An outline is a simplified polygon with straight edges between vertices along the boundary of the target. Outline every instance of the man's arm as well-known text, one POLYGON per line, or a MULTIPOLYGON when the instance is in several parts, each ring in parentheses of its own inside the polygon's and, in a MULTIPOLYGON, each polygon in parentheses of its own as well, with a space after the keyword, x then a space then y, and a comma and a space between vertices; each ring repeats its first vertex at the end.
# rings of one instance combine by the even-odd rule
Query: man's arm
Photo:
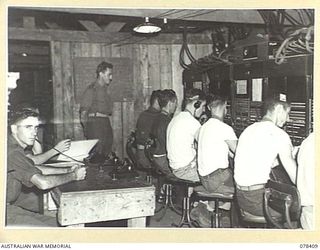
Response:
POLYGON ((48 166, 40 165, 36 165, 34 166, 42 172, 42 175, 57 175, 70 173, 74 172, 75 169, 77 165, 75 165, 72 167, 60 167, 48 166))
POLYGON ((88 119, 88 111, 86 110, 81 110, 80 113, 80 122, 83 128, 83 132, 85 137, 86 137, 86 130, 88 119))
POLYGON ((44 153, 35 155, 29 154, 26 156, 31 159, 32 159, 35 164, 41 164, 47 161, 54 156, 58 154, 60 153, 58 152, 63 152, 67 151, 70 147, 70 143, 71 143, 70 139, 67 139, 60 142, 53 148, 49 150, 44 153))
POLYGON ((237 146, 238 140, 228 140, 224 141, 226 142, 229 148, 229 149, 233 155, 235 154, 237 146))
POLYGON ((30 181, 38 188, 42 190, 50 189, 51 188, 67 183, 71 181, 79 180, 83 180, 84 179, 86 175, 86 171, 85 167, 77 167, 72 173, 57 175, 48 175, 36 174, 32 176, 30 181))
POLYGON ((292 152, 292 147, 289 145, 282 147, 280 153, 279 152, 279 157, 283 166, 288 174, 290 178, 293 183, 296 183, 296 181, 297 165, 293 157, 292 152))

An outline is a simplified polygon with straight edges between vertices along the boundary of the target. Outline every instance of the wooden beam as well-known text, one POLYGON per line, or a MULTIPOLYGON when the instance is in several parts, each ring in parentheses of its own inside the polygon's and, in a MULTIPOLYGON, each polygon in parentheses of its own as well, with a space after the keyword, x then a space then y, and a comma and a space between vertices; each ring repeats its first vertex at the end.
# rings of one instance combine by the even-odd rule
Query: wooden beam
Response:
MULTIPOLYGON (((118 44, 182 44, 183 41, 182 34, 169 34, 161 33, 155 37, 145 38, 135 36, 128 33, 110 32, 93 32, 79 31, 57 30, 49 30, 39 29, 35 30, 20 28, 14 28, 10 27, 8 30, 8 35, 9 39, 23 40, 54 41, 71 41, 86 42, 118 44)), ((188 36, 188 43, 201 44, 210 44, 213 42, 208 35, 204 34, 193 34, 188 36)))
POLYGON ((53 22, 45 21, 47 22, 44 22, 47 27, 51 29, 61 29, 61 25, 60 27, 57 23, 53 22))
POLYGON ((35 17, 31 16, 23 16, 23 27, 27 29, 34 29, 36 28, 35 23, 35 17))
POLYGON ((122 22, 112 22, 108 24, 104 29, 104 31, 109 32, 119 32, 126 23, 122 22))
POLYGON ((9 63, 18 64, 29 64, 27 63, 34 64, 41 64, 45 65, 45 64, 49 65, 50 64, 49 55, 47 56, 25 56, 27 57, 21 56, 14 56, 10 55, 9 58, 9 63))
POLYGON ((79 20, 79 21, 88 31, 95 32, 100 32, 103 30, 93 21, 83 20, 79 20))
POLYGON ((50 54, 50 50, 49 45, 45 46, 46 45, 40 45, 22 44, 10 44, 10 42, 8 47, 9 55, 22 55, 20 54, 25 53, 28 55, 39 55, 39 56, 43 55, 47 56, 50 54))

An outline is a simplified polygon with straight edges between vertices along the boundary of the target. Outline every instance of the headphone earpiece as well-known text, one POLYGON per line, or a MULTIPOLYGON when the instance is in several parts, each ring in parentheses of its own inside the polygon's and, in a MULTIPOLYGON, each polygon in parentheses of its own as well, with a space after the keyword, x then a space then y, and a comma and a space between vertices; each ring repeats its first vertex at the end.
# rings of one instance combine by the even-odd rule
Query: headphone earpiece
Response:
POLYGON ((196 109, 200 108, 201 104, 201 100, 200 102, 199 100, 194 103, 194 108, 196 109))

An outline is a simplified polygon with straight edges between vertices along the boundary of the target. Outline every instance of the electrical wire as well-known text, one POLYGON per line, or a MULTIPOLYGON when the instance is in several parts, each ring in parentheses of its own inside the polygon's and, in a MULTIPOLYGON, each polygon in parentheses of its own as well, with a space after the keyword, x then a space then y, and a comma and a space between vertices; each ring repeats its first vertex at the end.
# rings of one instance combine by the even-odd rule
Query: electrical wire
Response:
POLYGON ((295 31, 286 38, 282 43, 276 52, 275 57, 275 64, 279 64, 283 63, 287 55, 294 53, 302 54, 303 53, 313 53, 314 44, 312 35, 314 31, 314 28, 315 27, 311 26, 307 28, 306 27, 299 29, 295 31))
POLYGON ((168 17, 174 15, 178 13, 180 13, 187 10, 183 9, 181 9, 175 10, 177 9, 174 9, 170 10, 159 15, 152 18, 161 18, 168 17))
MULTIPOLYGON (((59 153, 60 154, 76 162, 82 163, 83 165, 83 161, 80 161, 72 157, 65 154, 59 150, 54 147, 52 149, 59 153)), ((50 146, 50 145, 42 143, 37 139, 34 140, 36 141, 41 145, 50 146)))
POLYGON ((51 148, 60 154, 76 162, 83 163, 83 161, 80 161, 72 157, 65 154, 59 150, 53 147, 54 148, 51 148))
POLYGON ((201 9, 203 10, 198 10, 193 13, 189 13, 179 17, 176 18, 181 19, 187 19, 192 17, 196 17, 208 14, 214 12, 218 11, 216 10, 205 10, 201 9))

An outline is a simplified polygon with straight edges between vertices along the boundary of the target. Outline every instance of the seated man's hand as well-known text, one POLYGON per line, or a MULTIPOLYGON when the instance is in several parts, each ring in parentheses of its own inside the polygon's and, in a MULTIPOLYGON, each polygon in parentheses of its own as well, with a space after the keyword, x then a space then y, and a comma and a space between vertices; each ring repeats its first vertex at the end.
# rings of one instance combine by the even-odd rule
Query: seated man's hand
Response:
POLYGON ((61 141, 54 147, 57 151, 61 152, 65 152, 65 151, 69 150, 71 144, 71 140, 70 139, 66 139, 66 140, 61 141))
POLYGON ((76 169, 81 168, 81 165, 76 164, 74 165, 70 168, 70 172, 74 172, 76 169))
POLYGON ((86 168, 84 167, 79 167, 74 170, 74 171, 76 178, 76 180, 81 180, 85 179, 86 175, 86 168))

